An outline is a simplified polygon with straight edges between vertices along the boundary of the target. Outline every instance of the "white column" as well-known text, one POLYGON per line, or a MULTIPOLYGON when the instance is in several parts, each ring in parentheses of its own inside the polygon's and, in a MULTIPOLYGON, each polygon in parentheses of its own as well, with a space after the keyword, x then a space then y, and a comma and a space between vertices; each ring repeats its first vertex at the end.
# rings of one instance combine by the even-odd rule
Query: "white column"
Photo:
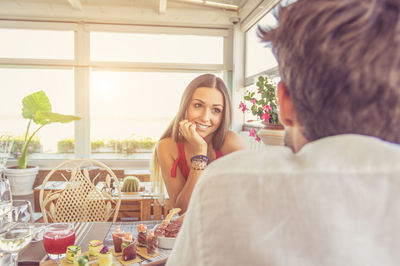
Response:
POLYGON ((233 111, 232 128, 234 130, 237 132, 241 132, 244 121, 244 116, 238 107, 241 100, 243 100, 244 92, 244 70, 245 42, 245 34, 241 31, 239 22, 233 26, 233 46, 232 57, 233 65, 232 88, 232 107, 233 111))
POLYGON ((77 63, 75 67, 75 113, 83 119, 75 122, 75 156, 81 158, 90 158, 91 153, 90 134, 90 99, 89 95, 90 85, 90 70, 89 66, 90 58, 90 33, 85 30, 85 24, 80 24, 75 32, 75 59, 77 63))

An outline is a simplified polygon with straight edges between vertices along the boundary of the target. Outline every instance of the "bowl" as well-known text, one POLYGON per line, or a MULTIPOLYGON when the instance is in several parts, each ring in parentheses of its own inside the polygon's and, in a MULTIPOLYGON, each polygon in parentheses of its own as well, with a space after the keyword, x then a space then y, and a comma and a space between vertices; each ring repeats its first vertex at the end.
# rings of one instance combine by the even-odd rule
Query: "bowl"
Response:
POLYGON ((165 249, 173 249, 173 248, 176 238, 167 237, 161 236, 159 236, 158 239, 158 247, 165 249))
MULTIPOLYGON (((159 248, 168 249, 173 249, 174 244, 176 239, 176 237, 174 238, 172 237, 158 236, 158 246, 159 248)), ((159 225, 156 225, 153 230, 155 231, 159 225)))

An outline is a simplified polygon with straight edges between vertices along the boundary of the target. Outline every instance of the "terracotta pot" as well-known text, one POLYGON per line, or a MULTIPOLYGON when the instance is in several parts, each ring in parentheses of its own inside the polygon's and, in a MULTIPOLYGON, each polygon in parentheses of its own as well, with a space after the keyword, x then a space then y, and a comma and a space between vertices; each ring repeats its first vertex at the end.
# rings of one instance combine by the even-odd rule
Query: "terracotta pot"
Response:
POLYGON ((269 129, 284 130, 284 126, 281 124, 273 124, 263 121, 262 120, 262 124, 263 124, 265 129, 269 129))

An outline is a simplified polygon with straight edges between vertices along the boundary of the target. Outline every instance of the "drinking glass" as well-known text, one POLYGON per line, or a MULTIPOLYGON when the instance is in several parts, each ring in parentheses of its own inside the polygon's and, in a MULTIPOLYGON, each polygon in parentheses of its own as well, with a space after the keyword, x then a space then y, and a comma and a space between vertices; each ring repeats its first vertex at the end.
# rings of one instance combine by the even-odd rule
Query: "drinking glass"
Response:
POLYGON ((18 266, 18 253, 30 243, 34 234, 34 228, 31 224, 23 223, 6 222, 1 224, 0 229, 0 250, 10 253, 13 261, 13 265, 18 266))
POLYGON ((72 223, 54 223, 46 226, 44 235, 43 236, 43 241, 44 247, 50 259, 55 260, 60 265, 60 259, 64 257, 68 246, 74 245, 75 241, 75 231, 72 223))
POLYGON ((0 175, 0 220, 10 211, 12 207, 12 203, 11 192, 9 181, 8 179, 2 178, 0 175))
POLYGON ((12 265, 12 259, 11 254, 7 253, 4 253, 0 252, 0 265, 12 265))
POLYGON ((2 177, 3 173, 3 169, 4 169, 11 152, 11 150, 14 140, 11 136, 7 135, 0 135, 0 172, 1 176, 0 177, 2 177))
POLYGON ((33 212, 31 204, 31 202, 27 200, 13 200, 12 203, 12 207, 11 211, 7 214, 5 218, 8 222, 29 223, 33 223, 33 212))
POLYGON ((5 166, 11 151, 12 146, 14 141, 12 137, 7 135, 0 135, 0 220, 7 213, 11 210, 12 200, 10 186, 9 181, 3 175, 5 166))

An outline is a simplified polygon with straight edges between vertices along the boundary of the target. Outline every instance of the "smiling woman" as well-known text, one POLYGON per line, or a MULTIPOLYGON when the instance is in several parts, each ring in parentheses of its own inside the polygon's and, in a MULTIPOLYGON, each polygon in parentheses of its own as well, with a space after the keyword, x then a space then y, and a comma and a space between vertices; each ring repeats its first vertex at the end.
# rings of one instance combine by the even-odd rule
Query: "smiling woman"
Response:
POLYGON ((185 213, 193 189, 202 172, 209 163, 224 155, 240 149, 244 149, 245 145, 238 135, 229 129, 231 122, 231 103, 226 85, 221 79, 211 74, 205 74, 196 78, 188 85, 183 94, 178 112, 156 146, 153 158, 152 169, 153 188, 158 192, 163 193, 164 182, 173 206, 181 208, 185 213))

